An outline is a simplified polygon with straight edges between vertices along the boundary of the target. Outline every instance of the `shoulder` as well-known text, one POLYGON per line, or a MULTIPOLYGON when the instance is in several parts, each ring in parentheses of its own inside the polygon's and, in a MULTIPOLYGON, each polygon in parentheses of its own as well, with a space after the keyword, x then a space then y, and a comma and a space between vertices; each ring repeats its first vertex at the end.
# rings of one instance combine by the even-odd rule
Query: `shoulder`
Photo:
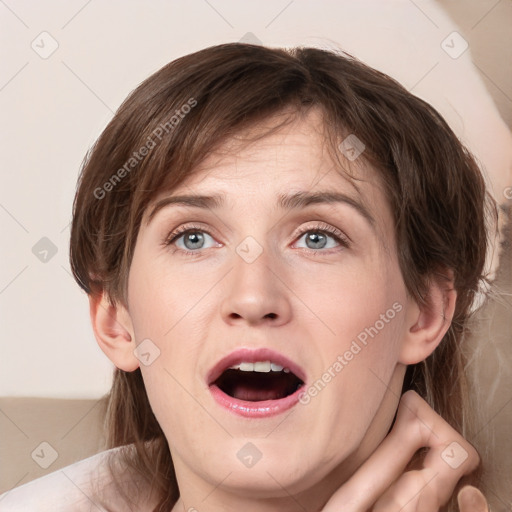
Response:
POLYGON ((10 490, 0 496, 0 512, 74 512, 105 511, 96 497, 99 484, 106 487, 112 481, 107 464, 107 458, 115 455, 119 448, 114 448, 102 452, 10 490))

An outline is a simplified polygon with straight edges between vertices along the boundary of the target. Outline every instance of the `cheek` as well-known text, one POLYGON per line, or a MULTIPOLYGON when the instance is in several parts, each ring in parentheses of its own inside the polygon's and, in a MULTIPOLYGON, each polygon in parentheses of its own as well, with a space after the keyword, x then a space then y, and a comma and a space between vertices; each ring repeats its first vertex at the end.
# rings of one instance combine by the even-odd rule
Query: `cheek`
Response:
MULTIPOLYGON (((149 351, 157 355, 149 365, 140 365, 148 396, 158 420, 166 425, 172 423, 172 417, 167 418, 167 411, 174 409, 194 417, 199 415, 198 404, 184 391, 191 388, 204 338, 210 319, 206 313, 211 306, 209 297, 204 297, 205 293, 211 286, 209 282, 186 273, 177 271, 166 261, 159 261, 159 256, 150 258, 141 251, 136 249, 133 259, 129 277, 128 292, 128 302, 137 345, 143 341, 148 343, 149 351)), ((214 281, 211 275, 205 279, 214 281)))
POLYGON ((138 339, 149 338, 162 341, 170 339, 175 336, 175 332, 185 324, 195 329, 197 325, 190 321, 191 314, 199 310, 198 304, 202 305, 205 290, 209 290, 214 282, 213 273, 202 272, 200 277, 195 269, 190 265, 190 272, 182 268, 177 269, 171 265, 172 260, 164 254, 149 258, 141 251, 136 250, 129 275, 128 300, 134 327, 138 339))
POLYGON ((315 305, 315 314, 322 321, 320 327, 324 334, 318 337, 311 351, 311 359, 315 357, 314 353, 321 354, 321 365, 315 376, 316 380, 310 388, 311 401, 317 401, 318 411, 326 416, 327 431, 341 431, 333 425, 346 423, 348 417, 356 429, 349 435, 356 437, 366 429, 376 414, 396 368, 399 352, 405 329, 405 311, 406 291, 398 268, 390 261, 382 261, 378 264, 368 265, 365 271, 330 275, 329 286, 315 292, 307 298, 315 305))
POLYGON ((402 328, 403 308, 406 297, 405 287, 398 267, 393 260, 380 255, 376 255, 374 250, 370 257, 349 259, 346 263, 338 268, 330 267, 319 267, 308 273, 308 279, 291 274, 289 276, 290 287, 300 299, 296 312, 300 317, 299 322, 307 320, 310 325, 318 324, 317 335, 321 352, 328 352, 331 357, 349 349, 352 341, 358 339, 362 344, 375 338, 383 341, 374 345, 384 346, 398 339, 402 328))

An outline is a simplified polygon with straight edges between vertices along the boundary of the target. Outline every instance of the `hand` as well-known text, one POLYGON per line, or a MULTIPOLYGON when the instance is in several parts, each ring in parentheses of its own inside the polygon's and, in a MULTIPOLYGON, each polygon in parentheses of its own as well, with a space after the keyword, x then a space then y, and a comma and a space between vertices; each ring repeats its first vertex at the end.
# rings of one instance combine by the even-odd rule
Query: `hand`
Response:
MULTIPOLYGON (((460 478, 474 471, 481 461, 475 449, 441 417, 414 391, 407 391, 401 398, 396 420, 392 430, 371 456, 356 472, 350 479, 337 490, 321 512, 438 512, 441 507, 449 501, 460 478), (404 471, 415 453, 422 447, 429 448, 421 469, 404 471)), ((483 495, 475 487, 465 486, 458 495, 459 512, 488 512, 487 504, 483 495)))

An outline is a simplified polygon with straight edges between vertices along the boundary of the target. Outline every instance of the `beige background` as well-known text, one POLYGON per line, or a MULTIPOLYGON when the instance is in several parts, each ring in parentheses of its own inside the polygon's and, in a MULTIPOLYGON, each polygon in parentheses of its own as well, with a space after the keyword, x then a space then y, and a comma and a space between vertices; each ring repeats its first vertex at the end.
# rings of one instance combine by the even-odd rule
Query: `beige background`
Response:
POLYGON ((193 2, 135 1, 75 1, 65 2, 7 1, 0 3, 1 36, 0 106, 4 119, 1 142, 0 228, 3 236, 0 269, 0 307, 1 323, 0 396, 98 397, 109 389, 112 368, 94 341, 89 324, 87 302, 70 275, 67 257, 71 206, 80 164, 85 154, 123 99, 139 82, 173 58, 208 45, 239 40, 250 33, 267 45, 311 44, 322 45, 337 44, 372 65, 392 74, 413 92, 435 104, 480 159, 498 198, 503 199, 503 191, 511 182, 512 147, 510 133, 500 117, 511 120, 510 81, 509 34, 512 6, 511 0, 467 2, 445 1, 452 20, 435 1, 403 0, 248 2, 197 0, 193 2), (441 43, 456 29, 469 42, 469 49, 455 60, 443 50, 441 43), (45 236, 58 252, 44 263, 34 255, 45 236), (57 50, 45 60, 39 55, 53 44, 58 44, 57 50))

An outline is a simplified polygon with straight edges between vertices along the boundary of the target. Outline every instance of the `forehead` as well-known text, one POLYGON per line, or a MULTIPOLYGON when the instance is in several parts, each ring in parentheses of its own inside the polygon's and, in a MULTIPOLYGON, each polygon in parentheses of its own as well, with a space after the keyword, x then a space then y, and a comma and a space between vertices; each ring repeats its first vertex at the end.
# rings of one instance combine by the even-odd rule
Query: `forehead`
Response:
POLYGON ((317 185, 350 188, 355 195, 360 194, 359 187, 365 182, 380 189, 382 184, 378 173, 360 157, 354 160, 349 160, 326 133, 324 118, 318 108, 313 108, 305 115, 285 111, 275 115, 233 136, 221 144, 198 165, 192 171, 186 180, 171 190, 162 190, 158 196, 194 189, 206 190, 212 186, 233 188, 238 187, 248 192, 269 188, 270 184, 293 183, 296 187, 312 189, 317 185))
POLYGON ((318 111, 310 111, 307 116, 295 117, 283 125, 283 117, 277 116, 236 135, 222 144, 197 166, 186 180, 171 190, 162 190, 150 204, 145 213, 147 222, 152 217, 156 206, 173 196, 193 195, 218 196, 222 203, 204 203, 208 209, 212 204, 232 210, 236 208, 260 217, 266 213, 273 214, 285 195, 331 191, 342 194, 350 201, 366 210, 375 221, 375 229, 385 248, 393 244, 389 242, 394 235, 392 214, 379 173, 362 158, 350 161, 340 150, 338 155, 334 154, 332 141, 326 136, 322 117, 318 111))

